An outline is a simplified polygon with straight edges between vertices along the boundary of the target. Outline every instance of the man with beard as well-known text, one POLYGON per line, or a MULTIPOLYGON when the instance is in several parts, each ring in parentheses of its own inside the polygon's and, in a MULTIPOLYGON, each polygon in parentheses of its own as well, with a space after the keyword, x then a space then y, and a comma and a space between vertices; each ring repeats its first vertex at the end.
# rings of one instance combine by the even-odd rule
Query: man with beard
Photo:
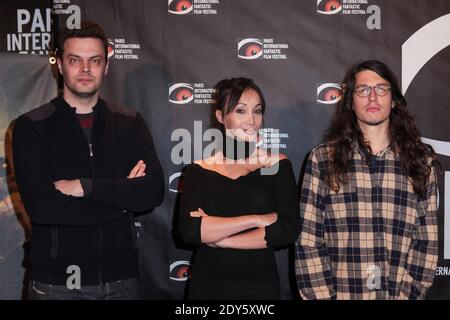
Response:
POLYGON ((25 207, 32 220, 31 263, 29 299, 138 299, 136 232, 134 224, 134 213, 148 212, 161 204, 164 192, 163 174, 153 144, 151 135, 141 115, 136 111, 109 103, 98 96, 104 77, 108 72, 108 44, 106 35, 100 26, 91 22, 83 22, 80 29, 63 29, 58 38, 58 69, 64 80, 63 95, 52 100, 48 103, 19 117, 13 130, 13 149, 17 184, 25 207))
POLYGON ((436 155, 431 147, 421 142, 419 131, 402 95, 394 75, 388 67, 379 61, 369 60, 356 65, 349 70, 343 81, 343 97, 337 109, 324 143, 313 149, 307 160, 301 192, 301 232, 296 245, 296 274, 301 296, 305 299, 423 299, 434 278, 438 254, 437 231, 437 202, 436 155))

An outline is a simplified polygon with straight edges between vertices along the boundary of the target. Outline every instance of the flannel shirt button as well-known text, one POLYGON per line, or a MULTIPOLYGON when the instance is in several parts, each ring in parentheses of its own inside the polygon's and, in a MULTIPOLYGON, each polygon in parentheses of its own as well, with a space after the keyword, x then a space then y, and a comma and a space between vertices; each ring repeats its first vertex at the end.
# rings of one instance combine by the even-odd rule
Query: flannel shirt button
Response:
POLYGON ((377 238, 382 238, 382 234, 379 232, 376 234, 377 238))

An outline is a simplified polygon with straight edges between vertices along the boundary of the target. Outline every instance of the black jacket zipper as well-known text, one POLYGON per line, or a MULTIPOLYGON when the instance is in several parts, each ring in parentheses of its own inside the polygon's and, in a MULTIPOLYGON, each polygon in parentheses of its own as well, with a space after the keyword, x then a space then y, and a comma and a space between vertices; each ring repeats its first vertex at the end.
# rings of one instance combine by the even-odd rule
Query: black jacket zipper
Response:
MULTIPOLYGON (((94 120, 93 125, 91 131, 91 135, 90 142, 87 138, 84 133, 80 123, 77 118, 78 124, 81 132, 87 143, 89 148, 89 156, 91 168, 91 179, 94 179, 96 175, 95 174, 94 147, 93 149, 94 134, 94 130, 97 118, 97 114, 94 109, 94 120)), ((98 259, 98 279, 100 285, 103 282, 102 269, 102 261, 103 239, 103 231, 102 226, 98 226, 98 241, 99 247, 98 245, 99 250, 98 259)))
MULTIPOLYGON (((97 118, 97 114, 94 110, 94 120, 93 125, 91 131, 91 138, 88 142, 91 167, 92 179, 94 179, 96 175, 95 172, 94 150, 93 146, 94 138, 94 131, 97 118)), ((101 225, 98 228, 99 251, 98 260, 98 278, 99 284, 103 284, 102 267, 102 262, 103 240, 103 229, 101 225)))

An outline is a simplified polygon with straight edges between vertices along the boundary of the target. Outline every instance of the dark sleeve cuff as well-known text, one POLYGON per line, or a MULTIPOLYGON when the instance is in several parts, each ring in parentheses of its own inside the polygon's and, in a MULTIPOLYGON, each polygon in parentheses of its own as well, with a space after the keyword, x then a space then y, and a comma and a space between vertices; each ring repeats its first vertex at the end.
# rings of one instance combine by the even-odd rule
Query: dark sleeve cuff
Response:
POLYGON ((85 178, 81 178, 80 181, 82 188, 83 188, 84 196, 87 196, 91 194, 92 190, 92 180, 90 179, 85 178))

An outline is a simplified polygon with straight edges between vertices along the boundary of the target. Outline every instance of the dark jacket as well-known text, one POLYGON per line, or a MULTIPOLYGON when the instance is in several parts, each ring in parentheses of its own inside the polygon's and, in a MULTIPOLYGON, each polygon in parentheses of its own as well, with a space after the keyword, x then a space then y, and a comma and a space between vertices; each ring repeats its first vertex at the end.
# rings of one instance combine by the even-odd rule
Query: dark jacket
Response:
POLYGON ((31 262, 31 279, 47 283, 64 285, 71 274, 66 271, 69 266, 76 265, 81 269, 81 285, 91 285, 133 277, 137 275, 137 257, 133 213, 150 211, 161 204, 164 192, 164 180, 162 170, 153 146, 152 137, 141 115, 136 111, 112 105, 101 99, 94 108, 95 118, 91 136, 91 149, 73 109, 60 97, 19 117, 13 128, 13 153, 17 183, 25 208, 32 219, 31 262), (56 189, 53 181, 83 179, 84 197, 67 196, 56 189), (145 177, 127 179, 128 173, 140 159, 147 164, 145 177))

